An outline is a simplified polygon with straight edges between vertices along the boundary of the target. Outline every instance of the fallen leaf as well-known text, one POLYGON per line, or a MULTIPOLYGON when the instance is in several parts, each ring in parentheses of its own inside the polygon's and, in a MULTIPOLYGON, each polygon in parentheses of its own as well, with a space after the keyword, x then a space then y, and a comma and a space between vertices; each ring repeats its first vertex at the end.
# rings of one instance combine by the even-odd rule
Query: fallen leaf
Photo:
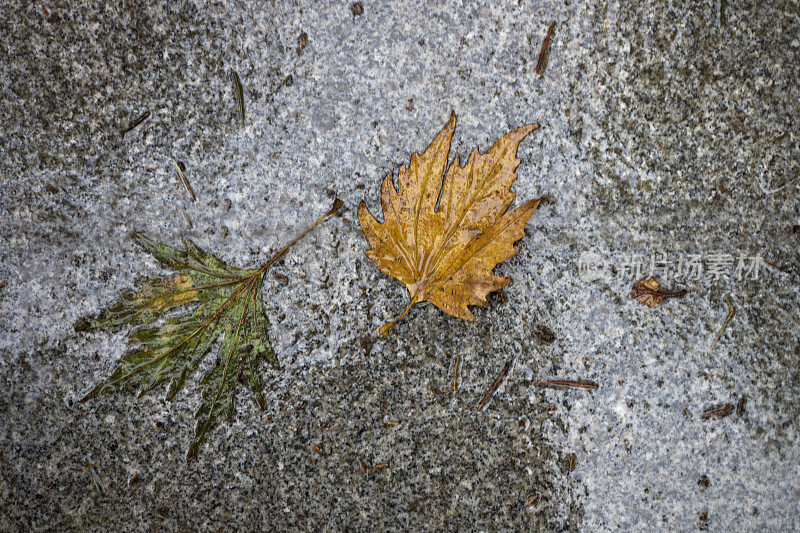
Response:
POLYGON ((663 300, 667 298, 678 298, 684 296, 687 292, 686 290, 670 291, 665 291, 655 279, 650 277, 636 282, 635 287, 630 297, 649 307, 655 306, 663 300))
POLYGON ((265 313, 261 290, 266 269, 304 234, 341 207, 341 200, 336 200, 332 209, 293 240, 261 268, 243 269, 231 267, 186 239, 183 251, 160 243, 136 233, 137 242, 164 266, 177 272, 177 276, 166 279, 149 279, 138 282, 136 289, 123 293, 119 301, 96 317, 76 326, 76 330, 133 328, 127 340, 136 346, 120 359, 111 375, 93 388, 80 402, 86 401, 101 394, 117 392, 127 387, 138 387, 140 396, 168 380, 167 399, 172 399, 184 386, 188 378, 210 352, 214 351, 214 361, 200 381, 201 402, 195 416, 197 421, 194 437, 187 452, 187 462, 195 456, 208 434, 224 416, 230 422, 234 413, 234 401, 239 383, 246 387, 259 407, 263 409, 266 404, 259 367, 264 360, 278 367, 278 361, 267 334, 269 321, 265 313))
POLYGON ((505 135, 483 155, 474 149, 464 167, 460 165, 458 155, 448 168, 448 155, 456 120, 455 113, 423 154, 413 153, 409 166, 401 166, 398 173, 399 190, 395 188, 393 174, 389 173, 383 181, 381 199, 384 222, 380 223, 371 215, 362 200, 358 211, 359 221, 371 247, 366 254, 385 273, 403 282, 409 290, 411 302, 398 319, 383 326, 380 331, 385 337, 391 327, 404 317, 413 304, 428 301, 447 313, 466 320, 475 320, 468 305, 487 305, 486 295, 507 285, 511 279, 492 275, 494 266, 518 253, 513 244, 524 235, 524 227, 541 200, 531 200, 512 211, 507 211, 516 195, 509 190, 516 178, 515 170, 520 161, 516 156, 518 144, 538 125, 526 125, 505 135))

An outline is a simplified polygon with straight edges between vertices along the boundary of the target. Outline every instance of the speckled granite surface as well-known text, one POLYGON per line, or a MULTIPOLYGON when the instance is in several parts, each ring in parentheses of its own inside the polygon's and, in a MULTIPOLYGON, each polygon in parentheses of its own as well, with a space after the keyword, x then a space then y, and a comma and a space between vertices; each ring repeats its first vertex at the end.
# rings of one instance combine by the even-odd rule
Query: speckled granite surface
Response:
POLYGON ((800 393, 798 223, 800 25, 796 2, 755 2, 683 6, 670 2, 397 2, 329 3, 196 2, 34 3, 11 0, 0 11, 0 470, 0 529, 296 529, 483 530, 558 529, 800 530, 800 445, 797 440, 800 393), (272 339, 285 368, 264 371, 270 406, 260 413, 243 397, 234 424, 217 430, 194 463, 183 462, 198 399, 190 387, 172 403, 156 392, 139 400, 128 394, 75 404, 124 351, 124 333, 77 335, 75 321, 100 310, 137 278, 162 272, 129 238, 133 228, 176 244, 183 234, 240 267, 259 262, 329 206, 334 195, 345 200, 347 209, 298 244, 274 270, 265 287, 272 339), (405 288, 381 274, 367 258, 354 207, 363 198, 375 209, 381 177, 438 133, 452 109, 459 115, 452 153, 464 154, 527 122, 543 124, 521 147, 516 189, 524 199, 548 194, 552 202, 533 215, 518 255, 497 269, 515 280, 472 324, 449 318, 431 306, 417 306, 387 340, 374 331, 405 306, 405 288), (627 299, 633 280, 621 275, 589 282, 578 275, 579 258, 589 251, 615 263, 626 253, 761 255, 768 262, 758 280, 662 277, 665 286, 687 287, 689 295, 648 309, 627 299), (585 378, 599 383, 594 392, 541 389, 535 381, 552 377, 585 378), (245 86, 246 127, 238 123, 228 70, 237 70, 245 86), (509 357, 513 370, 482 413, 474 407, 509 357), (171 166, 170 154, 184 162, 199 201, 189 204, 171 166), (747 394, 745 414, 703 419, 705 409, 737 400, 747 394), (541 43, 550 21, 557 21, 545 70, 535 73, 541 43), (455 395, 438 393, 448 384, 458 357, 461 383, 455 395), (122 139, 119 131, 146 109, 152 117, 122 139), (715 346, 711 344, 727 313, 726 294, 737 311, 715 346), (552 327, 557 341, 543 345, 534 335, 538 323, 552 327))

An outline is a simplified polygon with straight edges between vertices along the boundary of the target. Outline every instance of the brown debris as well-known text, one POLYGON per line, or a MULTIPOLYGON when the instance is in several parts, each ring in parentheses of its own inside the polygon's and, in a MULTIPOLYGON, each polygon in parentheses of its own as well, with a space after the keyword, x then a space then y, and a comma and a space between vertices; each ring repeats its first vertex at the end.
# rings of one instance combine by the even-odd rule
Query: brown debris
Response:
POLYGON ((457 382, 460 362, 460 358, 456 356, 455 362, 453 368, 454 368, 453 373, 453 379, 452 383, 450 387, 443 388, 440 392, 442 393, 455 392, 457 389, 457 382))
POLYGON ((179 175, 180 180, 189 194, 192 202, 196 202, 196 197, 194 192, 189 182, 184 173, 186 168, 184 164, 178 161, 172 156, 171 156, 179 175))
POLYGON ((500 373, 490 388, 483 397, 480 403, 475 410, 481 411, 488 401, 491 398, 505 378, 513 363, 513 359, 509 359, 504 365, 500 373))
POLYGON ((733 404, 725 404, 725 405, 718 407, 713 408, 704 412, 701 416, 702 419, 718 418, 722 418, 728 416, 733 412, 734 408, 733 404))
POLYGON ((740 399, 737 404, 736 411, 737 416, 742 417, 745 413, 746 403, 747 399, 747 395, 743 395, 740 399))
POLYGON ((536 68, 536 74, 539 74, 542 68, 544 62, 545 54, 549 44, 556 22, 555 21, 551 23, 549 28, 544 42, 540 53, 536 68))
POLYGON ((550 386, 554 388, 568 388, 591 389, 591 390, 598 389, 599 385, 597 383, 587 380, 578 380, 574 381, 570 380, 538 380, 538 383, 543 385, 550 386))
POLYGON ((234 92, 237 102, 237 109, 242 126, 246 125, 245 124, 245 108, 243 86, 241 82, 240 78, 237 72, 231 69, 230 73, 234 88, 234 92))
POLYGON ((121 136, 124 138, 125 135, 140 125, 150 117, 150 111, 148 110, 141 115, 132 122, 129 125, 126 129, 122 131, 121 136))
POLYGON ((669 298, 679 298, 687 295, 687 290, 665 291, 655 279, 650 277, 636 282, 635 287, 630 297, 636 300, 640 303, 649 307, 655 306, 662 301, 669 298))
POLYGON ((540 341, 546 344, 552 344, 556 338, 554 332, 547 326, 540 323, 534 324, 533 332, 535 337, 540 341))

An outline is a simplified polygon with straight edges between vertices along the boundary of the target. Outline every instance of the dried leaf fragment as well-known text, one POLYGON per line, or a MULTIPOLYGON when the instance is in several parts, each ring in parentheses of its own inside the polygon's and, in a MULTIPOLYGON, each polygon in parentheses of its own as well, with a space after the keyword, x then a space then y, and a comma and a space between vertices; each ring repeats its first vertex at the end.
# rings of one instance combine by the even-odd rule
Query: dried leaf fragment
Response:
POLYGON ((454 112, 446 125, 422 154, 413 153, 408 167, 402 165, 397 173, 399 188, 395 188, 393 174, 389 173, 383 181, 381 199, 384 222, 380 223, 370 214, 363 200, 358 208, 359 221, 371 247, 366 253, 381 271, 403 282, 409 290, 411 303, 398 319, 383 326, 380 331, 383 335, 404 316, 414 303, 429 301, 447 313, 466 320, 475 320, 468 305, 487 305, 486 295, 509 284, 511 279, 493 275, 492 271, 497 264, 515 255, 514 243, 524 235, 524 227, 541 200, 530 200, 512 211, 508 210, 516 194, 509 190, 516 178, 515 170, 520 161, 516 156, 518 144, 539 125, 523 126, 503 136, 483 155, 475 148, 463 167, 457 157, 448 167, 448 155, 456 120, 454 112))
POLYGON ((234 88, 234 92, 237 102, 237 109, 238 113, 242 126, 246 125, 245 124, 245 112, 244 93, 242 84, 239 76, 237 72, 231 69, 231 76, 233 83, 234 88))
POLYGON ((651 307, 656 305, 665 299, 670 298, 679 298, 685 296, 687 290, 669 291, 665 291, 655 279, 650 277, 636 282, 635 287, 630 297, 647 306, 651 307))
POLYGON ((181 182, 190 196, 191 201, 194 202, 196 201, 196 196, 191 185, 185 175, 185 165, 181 162, 175 159, 174 156, 171 156, 181 182))

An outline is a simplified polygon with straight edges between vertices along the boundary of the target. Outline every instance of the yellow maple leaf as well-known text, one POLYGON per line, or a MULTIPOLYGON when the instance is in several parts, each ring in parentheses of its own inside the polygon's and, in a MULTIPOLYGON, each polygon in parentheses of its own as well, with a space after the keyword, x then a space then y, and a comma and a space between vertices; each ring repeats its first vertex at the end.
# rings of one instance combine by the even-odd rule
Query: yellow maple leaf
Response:
POLYGON ((423 154, 412 154, 409 166, 401 166, 398 173, 399 190, 395 189, 393 173, 389 173, 383 181, 381 199, 384 221, 380 224, 369 212, 363 200, 358 208, 359 221, 371 247, 366 254, 383 272, 403 282, 409 290, 411 302, 399 318, 383 326, 379 331, 384 337, 415 303, 429 301, 448 314, 467 320, 475 320, 468 305, 487 305, 486 295, 507 285, 511 279, 491 274, 494 266, 518 253, 513 244, 524 235, 524 227, 541 200, 531 200, 508 213, 515 194, 510 189, 516 178, 515 170, 520 161, 516 156, 518 144, 539 124, 523 126, 503 136, 484 155, 474 149, 464 166, 460 165, 458 156, 447 166, 449 150, 456 120, 453 112, 450 119, 423 154))

